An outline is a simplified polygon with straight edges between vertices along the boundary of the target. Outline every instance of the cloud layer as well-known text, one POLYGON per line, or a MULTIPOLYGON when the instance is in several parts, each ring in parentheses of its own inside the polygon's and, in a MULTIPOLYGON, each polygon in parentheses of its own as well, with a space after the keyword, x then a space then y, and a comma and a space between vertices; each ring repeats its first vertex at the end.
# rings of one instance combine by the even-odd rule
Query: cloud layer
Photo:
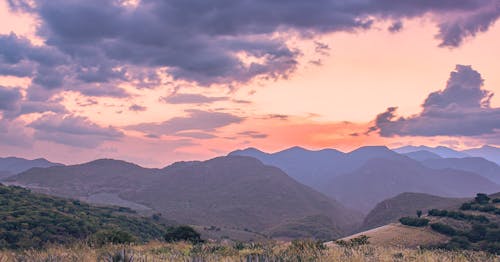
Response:
POLYGON ((431 93, 424 102, 422 106, 423 110, 420 114, 409 117, 397 117, 396 112, 396 107, 388 108, 386 112, 378 115, 375 121, 376 125, 372 130, 379 130, 380 134, 387 137, 398 135, 401 136, 477 136, 481 135, 494 134, 500 131, 500 108, 491 108, 490 103, 493 93, 483 89, 483 80, 480 74, 469 66, 461 65, 457 65, 455 70, 451 73, 445 89, 443 90, 431 93))

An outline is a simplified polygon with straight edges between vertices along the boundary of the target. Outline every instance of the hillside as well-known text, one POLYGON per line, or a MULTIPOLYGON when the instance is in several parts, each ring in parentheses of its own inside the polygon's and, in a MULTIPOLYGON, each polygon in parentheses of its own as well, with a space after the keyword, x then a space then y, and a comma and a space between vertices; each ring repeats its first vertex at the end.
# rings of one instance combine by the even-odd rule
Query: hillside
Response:
MULTIPOLYGON (((164 217, 190 224, 225 227, 261 232, 289 221, 296 221, 306 217, 322 215, 330 218, 329 225, 333 225, 332 238, 348 233, 361 223, 361 215, 344 207, 335 201, 295 181, 277 168, 264 165, 254 158, 235 156, 217 158, 202 162, 181 162, 162 169, 146 169, 130 163, 114 160, 99 160, 80 165, 29 170, 10 179, 8 182, 30 187, 43 192, 63 196, 75 197, 81 199, 93 199, 103 204, 116 204, 118 199, 133 209, 137 205, 162 213, 164 217)), ((302 234, 310 234, 314 231, 309 231, 302 234)))
POLYGON ((500 165, 500 148, 494 146, 484 145, 483 147, 470 149, 463 151, 465 153, 471 156, 477 157, 481 157, 500 165))
POLYGON ((439 159, 443 158, 434 153, 424 150, 420 150, 418 151, 410 152, 402 154, 410 158, 418 161, 422 161, 430 159, 439 159))
POLYGON ((443 243, 427 246, 430 248, 479 250, 489 252, 500 256, 500 198, 495 198, 479 192, 474 199, 464 202, 459 208, 441 209, 431 209, 422 217, 404 217, 400 219, 400 223, 408 226, 417 227, 426 230, 431 230, 449 238, 449 240, 443 243))
POLYGON ((371 210, 365 218, 362 225, 361 230, 366 230, 374 228, 398 221, 399 218, 406 216, 411 216, 415 215, 416 210, 421 210, 425 213, 427 210, 435 208, 443 209, 457 207, 465 200, 461 198, 447 198, 421 193, 402 193, 394 197, 385 200, 377 204, 374 209, 371 210))
POLYGON ((163 238, 165 226, 153 220, 140 217, 133 211, 129 209, 116 207, 94 207, 79 201, 71 200, 34 193, 19 187, 8 187, 0 184, 0 249, 7 248, 15 249, 22 248, 38 248, 45 247, 49 244, 68 244, 78 240, 87 240, 96 234, 104 234, 113 230, 132 237, 140 241, 163 238))
POLYGON ((398 153, 404 154, 412 152, 421 151, 423 150, 437 155, 443 158, 458 158, 469 157, 468 153, 458 151, 447 147, 441 146, 434 147, 422 146, 405 146, 397 148, 396 148, 392 150, 398 153))
MULTIPOLYGON (((391 223, 386 225, 378 227, 365 231, 343 238, 341 240, 347 241, 363 236, 367 236, 370 244, 375 246, 407 248, 417 248, 421 246, 436 245, 444 243, 450 239, 449 237, 443 235, 433 231, 428 228, 421 228, 402 225, 398 223, 391 223)), ((329 242, 328 245, 335 245, 335 242, 329 242)))
POLYGON ((383 146, 368 146, 359 148, 349 153, 345 153, 332 149, 326 149, 314 151, 298 147, 294 147, 275 153, 265 153, 254 148, 250 148, 243 150, 238 150, 230 153, 229 155, 251 156, 258 159, 266 164, 275 166, 281 169, 290 176, 296 180, 317 190, 326 194, 330 193, 330 189, 325 187, 325 183, 329 181, 333 177, 349 172, 351 172, 360 167, 367 161, 374 158, 400 158, 400 155, 383 146))
POLYGON ((49 162, 48 160, 42 158, 31 160, 15 157, 7 157, 5 158, 0 158, 0 179, 6 178, 13 175, 30 169, 36 167, 42 167, 61 166, 61 164, 49 162))
POLYGON ((416 192, 448 197, 471 197, 477 192, 495 192, 499 190, 499 186, 488 180, 476 174, 464 171, 449 169, 437 170, 426 167, 414 160, 407 158, 401 158, 399 159, 373 159, 369 161, 359 169, 351 173, 335 177, 327 184, 330 191, 329 195, 333 197, 348 207, 367 213, 378 203, 385 199, 393 197, 404 192, 416 192))
POLYGON ((447 168, 472 172, 482 176, 500 185, 500 166, 495 163, 480 157, 467 157, 465 158, 451 158, 431 159, 427 159, 420 162, 426 166, 435 169, 445 169, 447 168))

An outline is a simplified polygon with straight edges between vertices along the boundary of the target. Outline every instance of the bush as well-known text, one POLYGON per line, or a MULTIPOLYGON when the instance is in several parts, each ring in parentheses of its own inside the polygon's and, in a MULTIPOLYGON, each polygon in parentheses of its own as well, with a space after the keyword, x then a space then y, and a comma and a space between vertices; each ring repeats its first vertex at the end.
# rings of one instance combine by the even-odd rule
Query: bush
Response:
POLYGON ((486 194, 482 193, 478 193, 475 198, 475 202, 479 204, 488 204, 490 200, 490 199, 486 194))
POLYGON ((443 246, 446 249, 456 250, 463 249, 471 249, 471 244, 466 237, 460 236, 455 236, 447 243, 443 246))
POLYGON ((488 231, 486 227, 481 225, 473 225, 472 230, 466 233, 467 238, 472 242, 477 242, 485 239, 488 231))
POLYGON ((114 229, 116 230, 106 230, 100 231, 91 236, 90 243, 96 246, 103 246, 109 244, 128 244, 136 242, 136 240, 134 236, 127 232, 114 229))
POLYGON ((449 236, 455 236, 457 233, 455 229, 450 226, 440 223, 434 223, 430 225, 432 229, 433 230, 439 233, 449 236))
POLYGON ((185 241, 193 243, 199 243, 203 242, 199 233, 195 231, 192 227, 188 226, 179 226, 177 227, 171 227, 167 229, 167 233, 165 235, 165 241, 170 242, 185 241))
POLYGON ((463 203, 460 208, 462 210, 471 210, 472 208, 472 204, 470 203, 463 203))
POLYGON ((427 226, 429 222, 429 220, 424 218, 403 217, 399 219, 400 223, 404 225, 416 227, 420 227, 427 226))
POLYGON ((349 240, 350 241, 340 240, 336 241, 337 244, 344 247, 350 247, 348 248, 357 247, 369 244, 369 237, 365 235, 361 235, 357 237, 349 240))

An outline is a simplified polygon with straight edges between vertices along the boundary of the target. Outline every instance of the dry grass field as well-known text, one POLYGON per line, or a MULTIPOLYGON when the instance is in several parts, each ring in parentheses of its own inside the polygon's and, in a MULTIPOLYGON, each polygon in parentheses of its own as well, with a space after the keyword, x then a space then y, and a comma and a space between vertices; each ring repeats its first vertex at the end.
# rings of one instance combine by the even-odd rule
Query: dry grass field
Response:
POLYGON ((372 244, 349 248, 332 245, 326 246, 310 241, 299 241, 292 243, 240 244, 214 244, 192 245, 188 243, 177 243, 173 244, 154 242, 145 245, 127 246, 109 246, 97 249, 91 248, 83 244, 70 247, 53 247, 40 251, 32 250, 15 252, 7 251, 0 251, 0 262, 19 261, 49 262, 84 261, 125 261, 129 262, 178 261, 281 261, 373 261, 424 261, 428 262, 493 261, 499 261, 499 257, 489 254, 480 252, 407 249, 402 248, 377 246, 372 244))

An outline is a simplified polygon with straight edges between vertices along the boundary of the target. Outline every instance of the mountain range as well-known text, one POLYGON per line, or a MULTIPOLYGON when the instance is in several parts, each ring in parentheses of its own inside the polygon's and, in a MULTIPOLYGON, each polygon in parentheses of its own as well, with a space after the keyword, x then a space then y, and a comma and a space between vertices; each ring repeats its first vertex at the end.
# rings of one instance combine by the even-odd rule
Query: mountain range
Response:
MULTIPOLYGON (((153 212, 161 212, 163 217, 184 223, 199 225, 213 225, 262 232, 279 227, 279 231, 273 231, 275 237, 287 237, 287 227, 293 227, 302 220, 315 224, 312 228, 321 227, 323 222, 332 229, 329 238, 334 238, 352 231, 361 223, 362 215, 346 208, 334 200, 292 179, 278 168, 264 165, 258 160, 250 157, 228 156, 201 162, 180 162, 161 169, 147 169, 128 162, 106 159, 98 160, 80 165, 43 168, 34 168, 10 178, 6 182, 31 188, 49 194, 92 201, 101 204, 116 204, 117 199, 124 205, 132 208, 140 206, 153 212)), ((314 231, 300 232, 313 237, 314 231)))
POLYGON ((314 151, 296 147, 275 153, 266 153, 253 148, 231 152, 229 155, 242 155, 254 157, 267 164, 279 167, 296 180, 317 190, 337 200, 346 206, 364 213, 369 212, 378 202, 405 192, 425 193, 447 197, 464 197, 471 196, 478 192, 492 193, 499 190, 500 174, 500 167, 496 164, 481 158, 472 158, 453 150, 442 147, 438 148, 432 152, 427 151, 428 147, 407 148, 399 153, 382 146, 360 147, 353 151, 346 153, 330 149, 314 151), (443 158, 445 152, 449 156, 464 156, 464 158, 443 158), (418 150, 410 153, 410 149, 418 150))
MULTIPOLYGON (((399 206, 393 203, 412 203, 414 198, 415 204, 395 213, 404 213, 434 203, 449 203, 448 199, 470 197, 479 192, 491 193, 500 191, 500 167, 493 161, 445 148, 409 147, 392 150, 383 146, 367 146, 346 153, 333 149, 326 149, 316 151, 295 147, 274 153, 267 153, 254 148, 234 151, 225 156, 203 161, 178 162, 163 168, 145 168, 135 164, 119 160, 101 159, 82 164, 65 166, 42 159, 30 160, 15 158, 0 158, 0 172, 4 172, 4 183, 26 187, 39 192, 62 197, 72 198, 100 205, 111 205, 127 207, 148 215, 159 213, 166 219, 192 225, 221 227, 233 231, 252 232, 280 238, 314 237, 324 239, 336 238, 358 230, 375 226, 395 219, 394 215, 387 215, 381 206, 399 206)), ((482 147, 488 149, 495 151, 495 147, 482 147)))

